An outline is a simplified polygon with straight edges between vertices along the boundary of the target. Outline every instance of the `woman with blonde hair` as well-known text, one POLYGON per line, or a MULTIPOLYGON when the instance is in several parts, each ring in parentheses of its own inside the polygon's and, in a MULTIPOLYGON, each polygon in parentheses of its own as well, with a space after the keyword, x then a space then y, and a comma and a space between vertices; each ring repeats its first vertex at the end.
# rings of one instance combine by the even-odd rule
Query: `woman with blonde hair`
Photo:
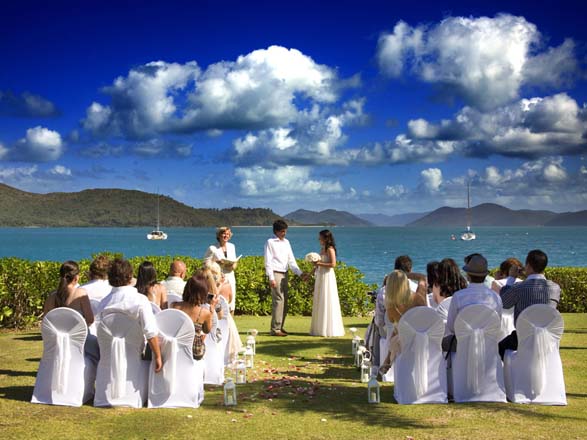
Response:
POLYGON ((237 266, 236 246, 228 241, 232 238, 232 232, 229 226, 223 226, 216 229, 216 237, 217 243, 209 246, 204 256, 204 262, 210 261, 218 263, 230 286, 231 290, 230 302, 229 303, 231 313, 234 313, 235 307, 236 285, 236 280, 234 272, 237 266))
POLYGON ((389 320, 394 323, 394 330, 389 341, 389 353, 381 369, 383 374, 390 367, 401 348, 397 331, 397 325, 405 312, 410 309, 417 306, 426 306, 427 284, 423 279, 419 281, 416 293, 411 293, 407 274, 401 270, 395 270, 387 276, 386 281, 385 301, 386 313, 389 320))

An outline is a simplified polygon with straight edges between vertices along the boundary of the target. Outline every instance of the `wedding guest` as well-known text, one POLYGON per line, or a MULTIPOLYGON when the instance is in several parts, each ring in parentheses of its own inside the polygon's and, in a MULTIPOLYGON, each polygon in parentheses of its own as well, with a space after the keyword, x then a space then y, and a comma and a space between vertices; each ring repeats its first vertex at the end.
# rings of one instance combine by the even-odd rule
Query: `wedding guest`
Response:
POLYGON ((425 279, 425 275, 412 272, 413 264, 412 259, 407 255, 401 255, 396 258, 394 264, 394 270, 401 270, 407 274, 410 289, 414 294, 417 290, 419 281, 425 279))
POLYGON ((59 273, 60 278, 58 286, 56 290, 50 293, 44 304, 43 311, 43 315, 45 315, 54 308, 63 307, 67 307, 77 311, 83 316, 89 327, 94 321, 94 317, 87 292, 84 288, 79 287, 79 267, 76 262, 71 260, 63 263, 60 268, 59 273))
POLYGON ((413 307, 422 306, 426 306, 426 302, 427 286, 424 280, 419 281, 417 289, 415 293, 411 291, 407 274, 402 270, 395 270, 386 278, 385 303, 386 312, 389 321, 393 322, 395 327, 392 335, 389 341, 389 353, 380 371, 384 374, 393 362, 400 350, 399 338, 397 331, 397 325, 405 312, 413 307))
POLYGON ((86 291, 90 300, 95 300, 100 301, 108 294, 109 294, 112 288, 108 281, 108 272, 110 265, 110 259, 105 255, 100 255, 94 259, 90 265, 89 272, 89 282, 79 286, 86 291))
POLYGON ((237 266, 237 262, 236 249, 234 244, 229 242, 233 235, 231 230, 228 226, 217 227, 216 234, 217 243, 209 246, 204 256, 204 262, 208 261, 212 261, 219 264, 231 288, 230 303, 229 303, 231 313, 234 313, 235 308, 236 290, 236 280, 234 272, 237 266))
POLYGON ((288 226, 286 222, 282 220, 276 220, 273 224, 273 230, 274 236, 266 241, 264 252, 264 261, 266 274, 268 277, 272 295, 272 312, 271 327, 270 331, 273 336, 286 336, 289 334, 283 329, 288 307, 288 269, 291 269, 296 275, 300 276, 303 274, 296 263, 292 248, 289 241, 285 238, 287 233, 288 226))
POLYGON ((433 290, 434 302, 438 304, 436 310, 446 324, 448 317, 448 313, 453 294, 457 291, 467 288, 467 281, 462 275, 458 266, 454 260, 450 258, 445 258, 439 263, 438 267, 437 278, 433 285, 433 290))
MULTIPOLYGON (((505 286, 500 289, 500 296, 505 308, 514 307, 514 323, 516 322, 519 315, 523 310, 535 304, 548 304, 555 308, 557 307, 560 300, 561 290, 559 285, 550 280, 547 280, 544 274, 545 269, 548 263, 548 257, 543 251, 536 249, 530 251, 526 258, 524 270, 527 277, 525 281, 516 283, 516 279, 522 270, 521 266, 512 265, 509 270, 509 274, 505 286)), ((502 360, 506 349, 517 350, 518 341, 516 330, 499 342, 499 350, 502 360)))
MULTIPOLYGON (((491 288, 493 283, 494 279, 488 272, 486 276, 485 275, 484 283, 486 287, 491 288)), ((477 253, 473 253, 464 257, 464 264, 468 264, 472 257, 479 256, 482 254, 477 253)), ((465 272, 464 271, 464 275, 468 282, 470 279, 467 273, 465 272)))
POLYGON ((167 291, 164 285, 158 283, 156 270, 153 264, 148 261, 144 261, 139 267, 135 286, 138 292, 146 296, 149 300, 151 302, 155 304, 162 310, 168 308, 167 291))
POLYGON ((428 306, 429 306, 435 309, 439 306, 434 297, 433 290, 434 284, 438 284, 437 279, 438 281, 438 270, 440 262, 436 261, 432 261, 427 263, 426 270, 426 277, 428 290, 427 299, 428 306))
MULTIPOLYGON (((193 345, 193 355, 194 359, 199 360, 204 357, 205 349, 204 339, 206 334, 210 332, 213 326, 212 319, 213 314, 210 309, 204 306, 207 302, 208 288, 205 283, 193 276, 187 281, 182 294, 183 301, 173 303, 172 308, 181 310, 187 314, 192 320, 196 336, 193 345)), ((216 304, 215 297, 210 303, 213 308, 216 304)))
POLYGON ((453 294, 448 311, 446 326, 446 331, 447 335, 443 341, 443 351, 455 351, 456 347, 454 343, 456 339, 453 336, 455 332, 454 326, 457 315, 464 308, 470 305, 477 304, 483 304, 496 311, 501 320, 502 308, 502 302, 498 295, 484 284, 485 279, 489 271, 487 261, 481 254, 474 254, 463 268, 470 281, 468 287, 457 291, 453 294))
POLYGON ((163 365, 158 338, 158 329, 150 303, 146 296, 139 294, 136 288, 131 285, 133 277, 133 269, 131 264, 127 260, 119 259, 115 259, 112 263, 108 273, 109 282, 113 287, 111 293, 106 296, 101 302, 99 306, 99 316, 111 310, 120 311, 124 312, 132 320, 137 321, 142 328, 143 333, 151 350, 153 358, 155 361, 155 372, 159 372, 163 365))
POLYGON ((186 284, 185 278, 187 270, 186 265, 183 261, 179 260, 175 260, 171 263, 168 277, 164 280, 160 284, 164 286, 168 294, 172 293, 176 295, 182 295, 186 284))

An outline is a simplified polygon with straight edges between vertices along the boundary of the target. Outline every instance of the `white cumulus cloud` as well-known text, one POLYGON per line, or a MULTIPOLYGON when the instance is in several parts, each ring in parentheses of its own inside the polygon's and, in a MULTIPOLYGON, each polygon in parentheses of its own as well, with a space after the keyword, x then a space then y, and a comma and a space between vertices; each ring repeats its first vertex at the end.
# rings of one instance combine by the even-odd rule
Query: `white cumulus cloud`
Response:
POLYGON ((430 169, 423 170, 420 174, 421 183, 426 190, 430 192, 435 192, 439 191, 441 184, 443 183, 442 172, 439 168, 428 168, 430 169))
POLYGON ((36 162, 45 162, 59 159, 63 153, 65 147, 60 134, 56 131, 51 130, 45 127, 37 126, 26 131, 26 136, 17 141, 9 151, 4 150, 4 155, 13 160, 36 162))
POLYGON ((393 32, 382 34, 378 42, 377 57, 381 71, 391 76, 398 77, 405 71, 413 73, 423 81, 438 85, 444 93, 458 96, 470 105, 485 110, 497 107, 519 98, 520 88, 527 84, 533 84, 558 86, 572 77, 577 70, 577 62, 574 55, 574 43, 568 39, 560 46, 540 52, 542 37, 536 26, 524 18, 506 14, 501 14, 494 17, 449 17, 434 25, 413 27, 402 21, 395 25, 393 32))

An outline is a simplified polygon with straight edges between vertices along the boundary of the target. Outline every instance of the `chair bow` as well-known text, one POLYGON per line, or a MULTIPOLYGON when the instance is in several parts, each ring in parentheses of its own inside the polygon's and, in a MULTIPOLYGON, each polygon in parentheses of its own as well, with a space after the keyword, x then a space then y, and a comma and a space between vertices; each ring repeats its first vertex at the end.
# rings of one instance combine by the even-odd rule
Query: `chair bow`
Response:
POLYGON ((111 369, 112 391, 112 397, 115 399, 121 398, 126 392, 126 381, 127 365, 125 345, 125 338, 115 337, 113 335, 111 345, 111 369))

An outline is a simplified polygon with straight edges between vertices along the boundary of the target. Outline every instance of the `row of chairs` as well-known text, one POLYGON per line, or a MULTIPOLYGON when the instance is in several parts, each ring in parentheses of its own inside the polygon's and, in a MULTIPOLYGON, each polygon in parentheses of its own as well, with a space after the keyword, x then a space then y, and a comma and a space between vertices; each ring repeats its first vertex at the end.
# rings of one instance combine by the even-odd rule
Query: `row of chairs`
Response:
POLYGON ((141 355, 145 343, 140 324, 120 311, 105 312, 97 327, 97 339, 100 350, 99 362, 84 353, 88 330, 84 319, 77 311, 67 308, 57 308, 47 313, 42 322, 43 353, 33 391, 32 402, 57 405, 80 406, 94 397, 94 406, 117 406, 142 407, 147 403, 148 408, 171 407, 198 407, 204 399, 204 361, 194 361, 192 355, 194 328, 191 320, 183 311, 172 309, 162 311, 155 316, 159 329, 160 346, 164 363, 161 373, 155 373, 152 361, 143 361, 141 355))
POLYGON ((498 343, 502 335, 500 318, 496 312, 483 305, 472 305, 462 309, 455 322, 455 334, 458 342, 457 351, 447 354, 442 352, 441 344, 444 333, 444 322, 434 310, 426 307, 416 307, 405 313, 397 324, 401 350, 394 362, 394 396, 399 404, 446 403, 448 393, 454 397, 455 402, 503 402, 528 403, 548 405, 567 405, 559 346, 564 327, 560 313, 548 305, 539 304, 527 308, 519 315, 516 326, 519 344, 517 351, 506 351, 503 364, 498 353, 498 343))

